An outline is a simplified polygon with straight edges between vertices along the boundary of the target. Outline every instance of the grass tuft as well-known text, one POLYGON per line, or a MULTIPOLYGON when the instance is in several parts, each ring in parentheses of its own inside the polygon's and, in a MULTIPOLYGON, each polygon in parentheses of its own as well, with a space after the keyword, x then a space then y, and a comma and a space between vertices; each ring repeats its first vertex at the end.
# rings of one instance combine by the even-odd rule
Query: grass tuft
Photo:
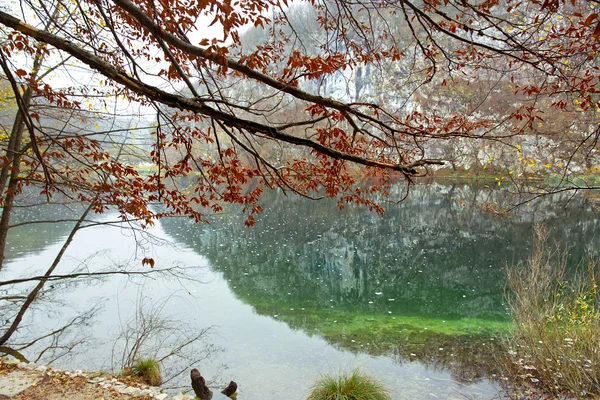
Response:
POLYGON ((137 376, 141 377, 146 383, 152 386, 160 386, 162 383, 162 379, 159 362, 155 359, 151 358, 141 359, 135 362, 131 369, 133 373, 137 376))
POLYGON ((309 400, 390 400, 389 391, 379 382, 359 370, 355 370, 349 375, 345 374, 337 376, 325 375, 319 378, 313 385, 309 400))

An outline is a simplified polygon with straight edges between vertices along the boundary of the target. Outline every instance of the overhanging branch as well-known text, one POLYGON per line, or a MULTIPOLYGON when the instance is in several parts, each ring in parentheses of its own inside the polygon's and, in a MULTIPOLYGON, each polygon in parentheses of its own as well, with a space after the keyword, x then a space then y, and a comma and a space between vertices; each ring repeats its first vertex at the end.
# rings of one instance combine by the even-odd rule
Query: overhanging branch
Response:
MULTIPOLYGON (((297 137, 286 133, 276 126, 271 126, 240 118, 234 115, 228 114, 208 106, 201 101, 170 93, 164 91, 130 76, 94 54, 73 43, 44 30, 40 30, 0 10, 0 23, 38 41, 49 44, 71 55, 111 80, 124 86, 131 91, 167 106, 203 115, 220 121, 229 126, 244 130, 253 134, 261 134, 280 141, 308 148, 333 158, 348 161, 367 166, 388 169, 398 171, 408 177, 418 174, 413 168, 429 165, 443 165, 440 160, 419 160, 408 165, 397 164, 382 162, 368 158, 342 152, 305 138, 297 137)), ((324 99, 320 96, 311 96, 305 100, 328 107, 333 100, 324 99)), ((290 88, 280 82, 282 92, 289 92, 290 88)), ((344 104, 339 102, 338 106, 344 104)), ((343 108, 349 107, 345 104, 343 108)))

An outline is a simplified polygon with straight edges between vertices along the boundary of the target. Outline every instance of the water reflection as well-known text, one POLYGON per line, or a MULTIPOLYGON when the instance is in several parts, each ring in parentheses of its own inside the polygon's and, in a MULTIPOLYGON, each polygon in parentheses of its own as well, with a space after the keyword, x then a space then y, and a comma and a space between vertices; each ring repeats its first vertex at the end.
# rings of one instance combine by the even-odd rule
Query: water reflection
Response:
MULTIPOLYGON (((497 351, 494 333, 506 327, 506 311, 503 301, 504 284, 502 270, 506 262, 518 261, 528 255, 533 221, 544 221, 554 230, 555 238, 567 244, 572 265, 581 258, 585 244, 597 245, 598 220, 591 204, 584 197, 572 199, 565 210, 559 198, 548 199, 510 220, 500 219, 478 212, 480 207, 496 200, 501 194, 473 186, 434 184, 415 187, 406 202, 390 207, 383 217, 354 206, 339 212, 334 202, 319 202, 267 192, 263 204, 265 211, 254 228, 245 228, 238 209, 214 219, 212 225, 196 225, 184 219, 165 219, 150 232, 175 243, 178 247, 153 247, 150 253, 161 267, 171 265, 194 266, 204 283, 159 280, 136 284, 118 277, 70 286, 63 300, 66 304, 83 305, 95 297, 102 298, 105 309, 94 331, 100 338, 89 352, 66 368, 90 368, 90 360, 106 360, 111 348, 110 333, 118 330, 122 308, 142 292, 156 301, 172 295, 164 312, 197 324, 198 330, 216 324, 220 333, 215 344, 226 349, 213 364, 203 362, 202 369, 211 377, 223 363, 230 367, 224 380, 233 379, 240 383, 240 399, 304 398, 316 375, 360 365, 389 385, 395 399, 424 398, 494 398, 496 389, 487 380, 490 355, 497 351), (213 272, 202 269, 208 264, 213 272)), ((93 270, 124 265, 142 269, 134 237, 125 237, 105 225, 80 231, 60 268, 67 271, 82 267, 93 270)), ((38 251, 7 264, 14 274, 29 274, 28 268, 43 268, 55 255, 57 245, 46 247, 37 240, 23 246, 38 251)), ((68 227, 51 232, 37 233, 38 226, 29 226, 15 244, 28 234, 43 240, 54 240, 67 233, 68 227)))
POLYGON ((511 219, 501 219, 479 212, 477 207, 493 200, 493 192, 480 192, 477 187, 433 184, 415 187, 406 201, 396 206, 391 206, 383 217, 357 207, 338 211, 332 202, 310 200, 273 193, 268 194, 264 204, 265 210, 255 227, 249 229, 240 224, 241 217, 234 214, 215 219, 211 225, 191 225, 187 220, 170 220, 162 223, 167 232, 177 234, 178 239, 209 258, 216 269, 223 272, 237 295, 252 304, 285 304, 295 307, 332 308, 370 314, 396 314, 449 319, 472 318, 499 320, 505 318, 503 269, 506 263, 524 259, 529 253, 533 221, 542 221, 548 224, 559 242, 566 244, 573 264, 580 260, 587 244, 598 241, 599 228, 597 214, 583 197, 572 200, 570 211, 555 207, 552 199, 547 199, 530 212, 511 219))
POLYGON ((49 203, 42 197, 29 194, 24 201, 13 209, 11 216, 11 226, 6 248, 6 257, 7 261, 34 254, 47 247, 59 242, 68 235, 82 211, 82 206, 59 202, 49 203))
POLYGON ((545 222, 551 229, 555 239, 567 247, 571 264, 575 266, 584 254, 586 244, 597 244, 599 228, 597 213, 584 196, 570 200, 569 208, 564 208, 561 197, 549 198, 508 219, 495 217, 482 211, 483 207, 496 201, 503 194, 471 185, 417 185, 403 203, 389 206, 386 215, 380 216, 357 206, 338 211, 334 202, 309 200, 276 193, 267 194, 263 205, 265 210, 255 227, 245 229, 241 215, 233 213, 215 219, 210 226, 195 226, 184 220, 163 221, 163 228, 199 253, 207 256, 215 270, 222 272, 236 296, 254 308, 255 312, 287 323, 291 328, 322 337, 339 348, 371 354, 392 354, 400 362, 418 359, 426 364, 451 370, 456 380, 465 382, 479 379, 489 372, 487 361, 497 348, 492 336, 507 326, 507 311, 503 301, 505 285, 503 271, 506 264, 521 261, 529 254, 533 222, 545 222))

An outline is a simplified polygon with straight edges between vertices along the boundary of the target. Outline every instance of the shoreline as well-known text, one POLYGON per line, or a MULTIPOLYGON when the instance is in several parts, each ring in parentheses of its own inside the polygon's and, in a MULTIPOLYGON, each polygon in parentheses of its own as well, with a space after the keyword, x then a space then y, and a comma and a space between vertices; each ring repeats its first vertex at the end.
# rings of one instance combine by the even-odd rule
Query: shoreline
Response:
POLYGON ((179 394, 173 396, 163 392, 162 388, 136 382, 128 377, 114 375, 100 372, 77 371, 66 371, 32 363, 25 363, 11 357, 3 356, 0 360, 0 400, 57 400, 61 399, 70 400, 94 400, 98 399, 113 400, 194 400, 194 396, 179 394))

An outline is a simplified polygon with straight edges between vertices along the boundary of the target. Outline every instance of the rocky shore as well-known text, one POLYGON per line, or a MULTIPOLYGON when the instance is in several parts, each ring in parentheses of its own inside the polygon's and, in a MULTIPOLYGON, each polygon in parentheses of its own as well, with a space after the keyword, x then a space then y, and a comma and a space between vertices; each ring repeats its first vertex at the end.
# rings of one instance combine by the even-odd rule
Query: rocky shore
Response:
POLYGON ((74 371, 64 371, 33 363, 25 363, 11 358, 0 357, 0 400, 93 400, 101 399, 108 400, 193 400, 194 396, 180 394, 173 396, 162 392, 161 388, 138 383, 131 379, 96 372, 74 371))

